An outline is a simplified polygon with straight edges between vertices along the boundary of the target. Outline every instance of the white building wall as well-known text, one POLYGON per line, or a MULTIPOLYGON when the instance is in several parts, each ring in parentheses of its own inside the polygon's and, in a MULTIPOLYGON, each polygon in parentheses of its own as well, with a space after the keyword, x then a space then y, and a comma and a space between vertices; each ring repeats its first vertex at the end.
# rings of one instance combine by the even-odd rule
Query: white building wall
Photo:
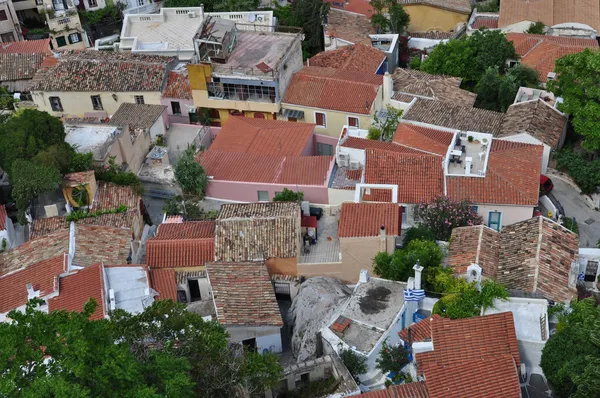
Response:
POLYGON ((262 353, 266 350, 273 353, 279 353, 283 351, 282 346, 281 336, 279 332, 278 333, 262 336, 256 338, 257 352, 262 353))
POLYGON ((229 327, 226 329, 230 336, 230 342, 235 343, 240 343, 246 340, 254 338, 256 339, 257 352, 262 353, 266 349, 274 353, 278 353, 282 352, 281 329, 275 326, 263 326, 259 327, 243 326, 229 327))
POLYGON ((163 115, 156 120, 156 121, 150 129, 151 141, 156 141, 158 135, 166 135, 165 121, 163 119, 163 115))
POLYGON ((483 204, 473 204, 478 206, 478 214, 482 216, 485 225, 488 225, 489 212, 498 211, 502 213, 501 218, 501 223, 500 228, 521 221, 529 219, 533 216, 533 210, 534 206, 511 206, 505 205, 483 204))

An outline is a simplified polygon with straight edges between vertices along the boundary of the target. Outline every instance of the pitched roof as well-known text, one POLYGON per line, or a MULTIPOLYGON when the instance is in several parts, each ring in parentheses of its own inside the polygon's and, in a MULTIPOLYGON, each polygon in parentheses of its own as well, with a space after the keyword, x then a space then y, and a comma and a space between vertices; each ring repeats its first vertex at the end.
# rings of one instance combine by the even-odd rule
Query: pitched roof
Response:
POLYGON ((160 240, 196 239, 209 238, 214 238, 215 228, 215 221, 187 221, 180 223, 164 223, 159 226, 157 231, 156 238, 160 240))
POLYGON ((365 44, 360 43, 352 45, 344 46, 338 49, 319 53, 309 59, 309 65, 317 67, 326 67, 364 73, 376 73, 381 65, 385 60, 386 56, 384 52, 365 44))
POLYGON ((6 224, 7 214, 5 205, 0 205, 0 231, 2 231, 6 229, 6 224))
POLYGON ((416 70, 396 68, 392 77, 394 84, 394 93, 402 95, 414 95, 446 102, 457 105, 468 107, 472 107, 476 99, 476 94, 460 88, 461 80, 460 78, 441 75, 435 75, 416 70))
POLYGON ((122 103, 110 120, 109 124, 118 126, 129 125, 130 130, 137 129, 150 129, 162 114, 167 107, 163 105, 142 104, 126 103, 122 103))
POLYGON ((448 265, 452 268, 456 274, 465 275, 470 264, 478 264, 482 269, 482 273, 485 277, 494 279, 497 277, 499 264, 500 233, 484 225, 479 225, 475 226, 466 226, 452 229, 452 238, 450 242, 448 256, 448 265))
POLYGON ((206 174, 216 180, 241 181, 280 184, 307 185, 323 185, 327 183, 333 156, 290 156, 262 155, 246 153, 225 152, 214 150, 200 152, 198 159, 206 171, 206 174))
POLYGON ((554 71, 555 65, 555 61, 559 58, 566 55, 580 52, 587 48, 597 50, 599 46, 595 39, 552 36, 517 33, 507 33, 507 40, 512 41, 516 52, 521 59, 522 63, 538 71, 540 81, 545 82, 548 80, 548 73, 554 71))
POLYGON ((226 326, 283 326, 281 315, 270 278, 266 266, 262 263, 210 263, 206 265, 208 278, 211 284, 218 322, 226 326))
POLYGON ((473 22, 471 26, 471 28, 477 30, 481 28, 493 29, 497 29, 498 27, 498 22, 499 20, 497 15, 493 16, 482 15, 478 15, 473 22))
POLYGON ((112 183, 98 180, 96 194, 93 205, 93 210, 111 210, 117 208, 122 205, 126 206, 128 210, 132 210, 140 211, 140 206, 141 196, 135 192, 133 188, 129 186, 119 185, 112 183))
POLYGON ((171 269, 153 269, 149 269, 150 281, 150 286, 155 290, 159 292, 159 296, 155 299, 162 300, 170 299, 177 302, 177 288, 176 275, 175 270, 171 269))
POLYGON ((39 53, 4 53, 0 52, 0 81, 12 81, 29 79, 33 78, 47 55, 39 53))
MULTIPOLYGON (((77 223, 112 227, 122 229, 131 229, 133 222, 133 215, 128 212, 104 214, 94 217, 80 218, 77 223)), ((69 229, 70 223, 67 221, 66 216, 56 216, 52 217, 35 219, 31 227, 30 239, 35 239, 51 233, 61 229, 69 229)))
POLYGON ((98 305, 95 311, 89 318, 93 320, 98 320, 103 318, 107 314, 104 279, 103 268, 102 264, 99 263, 63 277, 59 279, 59 295, 48 300, 49 311, 60 310, 82 312, 87 301, 93 297, 98 305))
POLYGON ((282 103, 345 112, 370 115, 375 99, 382 84, 382 76, 371 73, 363 73, 331 68, 314 67, 310 66, 302 69, 294 74, 286 90, 282 103))
POLYGON ((173 98, 191 100, 192 98, 192 91, 187 70, 180 71, 173 71, 169 72, 167 82, 163 91, 162 97, 167 98, 173 98))
POLYGON ((161 224, 155 237, 148 239, 146 245, 146 263, 151 267, 167 268, 172 267, 184 267, 203 266, 205 262, 214 260, 214 240, 215 222, 182 222, 184 223, 161 224))
POLYGON ((393 138, 393 142, 404 147, 410 148, 442 156, 446 155, 448 148, 454 138, 454 133, 439 129, 426 127, 407 123, 399 123, 393 138))
POLYGON ((265 260, 269 258, 295 258, 298 254, 300 247, 300 206, 294 202, 273 202, 271 203, 223 204, 219 217, 218 216, 215 243, 215 258, 219 261, 236 262, 265 260))
POLYGON ((528 133, 540 141, 554 149, 558 148, 559 143, 568 120, 567 116, 562 113, 541 99, 538 100, 515 103, 509 107, 503 121, 499 137, 509 136, 524 132, 528 133))
POLYGON ((427 389, 427 383, 424 381, 417 381, 398 385, 394 385, 382 390, 374 390, 361 394, 361 398, 429 398, 430 396, 427 389))
POLYGON ((411 325, 398 333, 399 337, 406 343, 408 344, 409 340, 409 331, 410 329, 411 338, 412 342, 418 342, 431 341, 432 337, 432 324, 431 320, 441 318, 441 316, 437 314, 433 314, 433 315, 426 318, 417 323, 411 325))
POLYGON ((576 23, 585 24, 596 30, 600 30, 600 3, 596 0, 541 0, 533 1, 511 0, 503 0, 500 4, 499 21, 498 26, 502 28, 519 22, 526 21, 534 22, 539 21, 548 26, 552 26, 565 23, 576 23))
POLYGON ((379 149, 389 151, 404 153, 413 153, 417 154, 421 152, 420 151, 390 142, 384 141, 374 140, 357 137, 353 136, 350 136, 342 142, 341 146, 344 147, 358 149, 379 149))
POLYGON ((251 154, 266 155, 301 156, 309 141, 311 141, 315 124, 300 123, 276 120, 259 119, 233 116, 228 118, 211 145, 209 151, 242 152, 251 154))
POLYGON ((402 216, 401 218, 402 209, 397 204, 391 203, 349 203, 347 202, 342 204, 339 222, 338 236, 341 238, 352 237, 378 237, 380 234, 380 228, 384 225, 387 236, 400 236, 402 216))
POLYGON ((0 54, 16 54, 14 53, 23 54, 50 54, 50 38, 45 39, 17 41, 0 43, 0 54))
POLYGON ((504 115, 503 113, 476 108, 460 106, 441 101, 418 99, 415 104, 408 109, 402 116, 403 119, 415 121, 459 130, 479 132, 487 133, 495 135, 499 133, 504 115))
POLYGON ((453 32, 428 31, 430 32, 407 32, 409 37, 412 38, 420 38, 436 40, 443 40, 450 39, 454 36, 455 32, 453 32))
POLYGON ((424 154, 408 154, 372 149, 366 149, 365 183, 374 184, 394 184, 399 186, 398 193, 398 203, 417 203, 423 200, 429 200, 443 192, 443 177, 442 160, 439 156, 424 154))
MULTIPOLYGON (((349 0, 346 2, 335 2, 332 0, 326 0, 331 6, 328 17, 328 24, 331 24, 331 19, 334 18, 336 25, 344 26, 348 23, 349 32, 353 30, 357 33, 366 33, 364 32, 376 33, 375 29, 370 22, 370 19, 374 13, 374 10, 368 0, 349 0), (357 20, 361 22, 351 23, 357 20), (357 29, 362 27, 364 29, 357 29)), ((356 43, 355 41, 351 40, 349 41, 356 43)))
POLYGON ((27 284, 31 284, 33 289, 40 292, 38 297, 43 297, 58 290, 58 276, 67 270, 65 258, 62 254, 59 256, 38 262, 29 267, 6 275, 0 276, 0 290, 2 293, 0 296, 0 313, 5 313, 26 304, 28 300, 27 284))
POLYGON ((31 89, 35 91, 59 91, 102 92, 155 91, 162 92, 170 66, 176 58, 134 54, 129 52, 88 51, 84 50, 80 51, 69 50, 61 52, 56 65, 38 73, 31 89))
POLYGON ((90 183, 95 181, 95 175, 93 170, 86 171, 76 172, 65 174, 63 178, 63 184, 68 187, 77 187, 78 185, 90 183))
POLYGON ((466 14, 470 14, 471 10, 471 4, 470 0, 400 0, 400 4, 404 6, 409 6, 415 4, 426 5, 466 14))
POLYGON ((534 145, 493 139, 489 155, 485 178, 467 178, 459 176, 446 176, 447 195, 457 200, 467 199, 475 203, 483 204, 487 203, 532 206, 537 205, 539 194, 539 176, 541 172, 541 161, 543 154, 543 147, 539 145, 534 145))

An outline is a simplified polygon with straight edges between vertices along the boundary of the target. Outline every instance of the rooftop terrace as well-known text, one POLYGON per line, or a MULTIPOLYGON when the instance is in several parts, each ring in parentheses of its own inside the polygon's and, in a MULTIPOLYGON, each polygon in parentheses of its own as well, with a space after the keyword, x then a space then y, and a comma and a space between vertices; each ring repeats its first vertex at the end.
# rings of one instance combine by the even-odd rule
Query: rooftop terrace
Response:
POLYGON ((94 160, 103 161, 110 147, 114 140, 121 132, 121 127, 102 125, 71 125, 65 127, 66 134, 65 141, 69 144, 74 147, 77 152, 82 153, 93 153, 94 160))
POLYGON ((486 171, 492 139, 492 135, 488 134, 469 132, 455 133, 454 138, 448 149, 447 155, 445 161, 445 175, 473 176, 484 177, 486 171))

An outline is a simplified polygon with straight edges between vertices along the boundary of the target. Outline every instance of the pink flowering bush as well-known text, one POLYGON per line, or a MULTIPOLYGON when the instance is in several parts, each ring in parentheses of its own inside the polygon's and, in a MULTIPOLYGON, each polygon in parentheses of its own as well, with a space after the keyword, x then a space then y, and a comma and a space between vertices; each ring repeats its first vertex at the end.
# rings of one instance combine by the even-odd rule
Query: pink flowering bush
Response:
POLYGON ((455 201, 445 196, 437 196, 429 202, 421 201, 419 204, 415 205, 414 214, 415 219, 430 229, 435 235, 437 240, 448 241, 451 235, 452 229, 457 227, 466 226, 478 225, 483 223, 483 219, 475 210, 472 203, 466 200, 460 201, 455 201))

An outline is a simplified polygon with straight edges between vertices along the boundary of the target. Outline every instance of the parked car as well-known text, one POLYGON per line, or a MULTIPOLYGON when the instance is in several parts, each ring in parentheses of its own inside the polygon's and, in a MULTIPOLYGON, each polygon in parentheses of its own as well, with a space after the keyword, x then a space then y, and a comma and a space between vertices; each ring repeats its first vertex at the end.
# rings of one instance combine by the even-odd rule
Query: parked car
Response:
POLYGON ((541 174, 540 177, 540 196, 545 195, 552 191, 552 190, 554 186, 551 179, 546 176, 541 174))

